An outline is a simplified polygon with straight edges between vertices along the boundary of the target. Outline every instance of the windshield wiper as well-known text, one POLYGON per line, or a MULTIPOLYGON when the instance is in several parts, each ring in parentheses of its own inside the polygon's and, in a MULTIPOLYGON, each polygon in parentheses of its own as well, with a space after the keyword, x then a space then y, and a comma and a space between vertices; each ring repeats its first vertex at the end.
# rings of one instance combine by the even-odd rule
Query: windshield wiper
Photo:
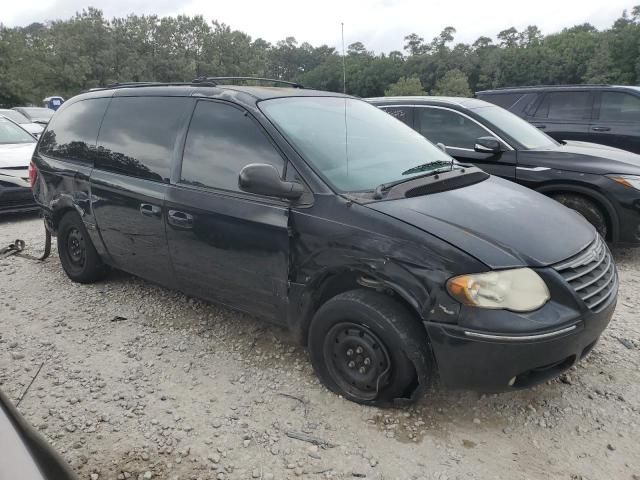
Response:
POLYGON ((449 169, 453 169, 453 161, 444 161, 440 160, 415 166, 401 173, 403 175, 407 175, 415 173, 424 172, 442 171, 444 169, 440 168, 445 166, 450 167, 449 169))
MULTIPOLYGON (((454 162, 433 162, 430 164, 424 164, 431 166, 438 163, 447 165, 447 168, 436 168, 424 173, 421 175, 417 175, 407 178, 401 179, 391 182, 381 184, 376 187, 373 194, 374 199, 383 199, 383 192, 384 192, 400 184, 420 178, 426 177, 440 173, 451 171, 453 170, 454 162)), ((411 170, 424 167, 422 164, 421 166, 415 167, 402 173, 404 175, 411 170)))

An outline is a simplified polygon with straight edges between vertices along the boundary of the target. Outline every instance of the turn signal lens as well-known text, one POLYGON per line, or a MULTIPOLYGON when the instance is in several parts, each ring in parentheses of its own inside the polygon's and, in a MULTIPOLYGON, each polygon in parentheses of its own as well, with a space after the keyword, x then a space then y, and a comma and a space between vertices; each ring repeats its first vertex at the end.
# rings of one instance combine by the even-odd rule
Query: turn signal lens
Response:
POLYGON ((510 270, 496 271, 458 276, 450 279, 447 283, 447 288, 451 296, 463 304, 482 308, 495 309, 504 309, 519 312, 526 312, 536 310, 545 304, 551 298, 547 285, 537 273, 528 268, 519 268, 510 270))
POLYGON ((608 175, 607 177, 619 184, 624 186, 628 188, 632 188, 640 191, 640 176, 628 175, 608 175))

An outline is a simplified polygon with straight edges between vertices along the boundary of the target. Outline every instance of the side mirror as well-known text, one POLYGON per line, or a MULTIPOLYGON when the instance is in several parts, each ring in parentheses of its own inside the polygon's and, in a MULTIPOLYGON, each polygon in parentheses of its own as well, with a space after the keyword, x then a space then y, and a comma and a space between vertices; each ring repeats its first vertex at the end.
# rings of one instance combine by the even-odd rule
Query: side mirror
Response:
POLYGON ((502 151, 502 147, 499 141, 495 138, 491 136, 486 136, 484 137, 479 137, 475 142, 474 151, 482 153, 497 153, 502 151))
POLYGON ((269 164, 259 164, 255 163, 246 165, 241 171, 239 175, 239 185, 240 189, 251 193, 282 198, 293 199, 297 199, 301 197, 304 192, 304 187, 300 183, 282 180, 276 168, 269 164))
POLYGON ((447 153, 446 147, 442 142, 438 142, 437 144, 436 142, 436 147, 437 147, 442 151, 446 153, 447 153))

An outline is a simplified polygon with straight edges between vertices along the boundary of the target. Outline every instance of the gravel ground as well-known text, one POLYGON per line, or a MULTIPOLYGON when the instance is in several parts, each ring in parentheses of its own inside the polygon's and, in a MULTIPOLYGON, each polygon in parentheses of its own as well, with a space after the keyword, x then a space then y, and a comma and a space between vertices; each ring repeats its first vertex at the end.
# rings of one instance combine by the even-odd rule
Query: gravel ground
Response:
MULTIPOLYGON (((362 407, 337 397, 318 383, 304 351, 290 340, 286 331, 230 310, 212 305, 116 271, 95 285, 76 285, 66 278, 55 253, 43 264, 20 258, 0 259, 0 386, 15 403, 36 376, 18 408, 84 479, 283 479, 287 478, 468 479, 640 479, 640 332, 638 312, 640 305, 640 250, 615 251, 621 282, 619 302, 613 321, 590 356, 562 378, 526 391, 497 395, 435 390, 412 408, 390 410, 362 407)), ((22 237, 32 248, 42 248, 43 229, 37 216, 0 218, 0 246, 22 237)))

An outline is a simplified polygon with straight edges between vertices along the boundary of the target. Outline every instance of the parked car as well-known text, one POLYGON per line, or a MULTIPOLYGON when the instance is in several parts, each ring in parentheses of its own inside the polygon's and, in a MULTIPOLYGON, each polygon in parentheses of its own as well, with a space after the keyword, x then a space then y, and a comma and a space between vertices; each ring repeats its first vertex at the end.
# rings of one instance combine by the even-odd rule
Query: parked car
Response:
POLYGON ((598 85, 569 85, 560 86, 519 87, 482 91, 476 93, 477 98, 494 103, 525 119, 558 141, 571 140, 591 142, 619 148, 640 154, 640 87, 630 86, 598 85))
POLYGON ((626 151, 584 142, 566 141, 558 142, 521 119, 502 108, 478 99, 437 97, 410 97, 402 98, 384 97, 369 101, 403 121, 433 142, 445 145, 447 152, 461 162, 473 164, 490 173, 521 184, 544 194, 577 211, 591 223, 606 240, 619 245, 640 245, 640 156, 626 151))
POLYGON ((30 186, 28 169, 36 144, 35 138, 17 124, 7 118, 0 115, 0 213, 13 213, 23 211, 38 210, 30 186))
POLYGON ((11 403, 4 393, 0 390, 0 444, 2 448, 2 461, 0 461, 0 478, 5 479, 38 480, 77 480, 77 477, 66 463, 49 445, 39 433, 34 430, 11 403))
POLYGON ((13 110, 17 111, 29 119, 31 122, 43 124, 47 124, 55 112, 54 110, 48 108, 40 107, 13 107, 13 110))
POLYGON ((33 160, 33 191, 57 243, 62 266, 71 280, 85 283, 98 281, 110 267, 285 325, 308 350, 316 373, 327 387, 352 401, 378 405, 415 399, 438 374, 443 385, 499 391, 526 387, 558 375, 588 353, 611 318, 616 303, 618 283, 613 258, 597 233, 581 216, 542 195, 472 167, 463 167, 416 132, 364 101, 339 94, 296 88, 221 85, 211 78, 196 84, 125 85, 84 93, 65 102, 43 133, 33 160))
POLYGON ((26 130, 35 137, 38 138, 44 129, 44 126, 41 124, 33 122, 26 117, 18 111, 10 109, 0 109, 0 115, 5 117, 20 125, 24 129, 26 130))
POLYGON ((64 103, 64 98, 60 96, 50 96, 43 99, 43 106, 47 108, 51 109, 55 111, 64 103))

